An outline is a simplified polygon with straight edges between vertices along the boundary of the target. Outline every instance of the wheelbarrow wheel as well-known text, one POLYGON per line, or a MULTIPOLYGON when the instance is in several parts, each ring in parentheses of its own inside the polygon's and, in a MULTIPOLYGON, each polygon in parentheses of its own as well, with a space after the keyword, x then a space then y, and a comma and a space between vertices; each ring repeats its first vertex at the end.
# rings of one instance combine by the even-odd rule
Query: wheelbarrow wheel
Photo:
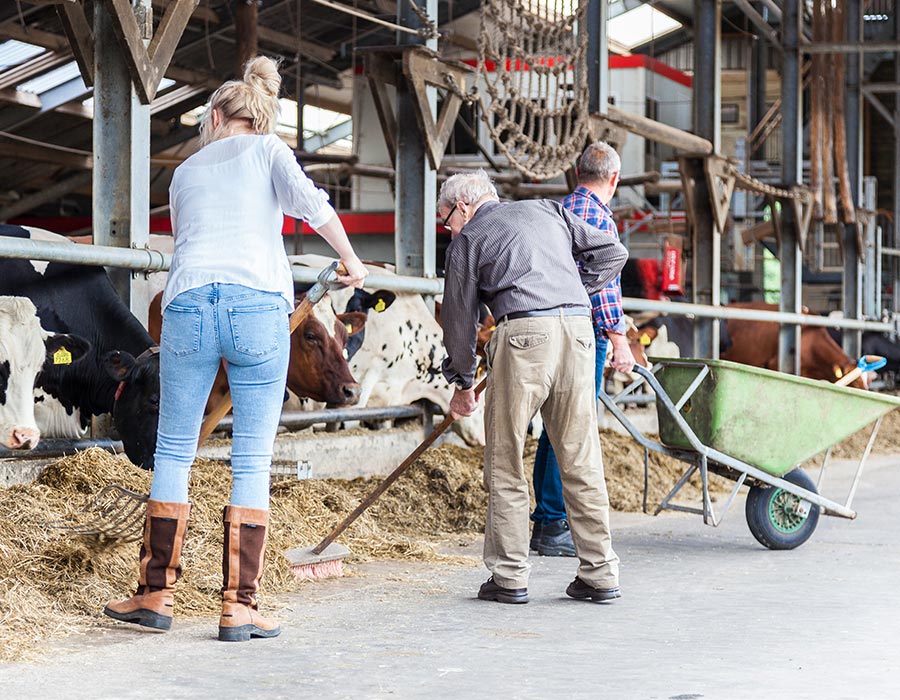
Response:
MULTIPOLYGON (((816 529, 819 517, 819 507, 803 500, 798 496, 779 487, 767 486, 752 486, 746 501, 746 517, 749 528, 756 540, 769 549, 778 550, 793 549, 805 543, 816 529)), ((796 469, 783 476, 784 480, 813 493, 817 493, 813 480, 802 469, 796 469)))

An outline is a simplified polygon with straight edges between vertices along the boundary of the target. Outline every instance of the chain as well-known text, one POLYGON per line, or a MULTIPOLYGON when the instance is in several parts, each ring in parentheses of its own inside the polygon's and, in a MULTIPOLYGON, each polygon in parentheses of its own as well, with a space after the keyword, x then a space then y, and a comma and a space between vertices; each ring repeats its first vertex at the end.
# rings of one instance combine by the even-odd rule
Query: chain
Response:
POLYGON ((744 173, 738 171, 731 165, 731 170, 732 174, 735 178, 736 186, 741 189, 756 192, 760 194, 767 195, 782 199, 799 200, 803 200, 806 195, 800 191, 792 191, 778 188, 758 180, 744 173))
POLYGON ((422 24, 422 27, 417 30, 418 34, 427 40, 438 39, 439 33, 436 23, 432 22, 426 11, 419 7, 414 0, 408 0, 413 11, 417 16, 422 24))

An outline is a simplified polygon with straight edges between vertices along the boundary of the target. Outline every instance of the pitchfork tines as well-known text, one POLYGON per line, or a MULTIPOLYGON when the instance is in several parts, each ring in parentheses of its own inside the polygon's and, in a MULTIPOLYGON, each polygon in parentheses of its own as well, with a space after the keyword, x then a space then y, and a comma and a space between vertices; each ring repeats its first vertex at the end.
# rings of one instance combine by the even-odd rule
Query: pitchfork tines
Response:
POLYGON ((69 531, 72 535, 79 535, 93 539, 102 544, 118 542, 129 542, 141 540, 145 516, 144 505, 148 499, 147 495, 135 492, 116 484, 108 484, 82 509, 83 521, 77 521, 75 516, 48 523, 48 526, 69 531))

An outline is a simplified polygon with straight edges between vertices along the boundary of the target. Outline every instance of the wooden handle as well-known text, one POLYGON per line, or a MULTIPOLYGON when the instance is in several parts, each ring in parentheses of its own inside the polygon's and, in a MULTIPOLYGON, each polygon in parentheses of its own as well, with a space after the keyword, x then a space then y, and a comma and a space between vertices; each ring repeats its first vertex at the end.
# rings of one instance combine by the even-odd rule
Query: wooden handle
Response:
MULTIPOLYGON (((226 390, 225 394, 220 401, 204 419, 201 428, 197 446, 200 447, 215 429, 219 422, 226 416, 233 406, 230 390, 226 390)), ((290 335, 307 318, 312 311, 314 305, 305 297, 291 314, 289 321, 290 335)))
MULTIPOLYGON (((353 511, 330 532, 312 551, 316 555, 320 554, 348 527, 366 510, 411 466, 426 449, 432 445, 435 441, 456 419, 449 412, 442 422, 415 448, 413 452, 378 485, 371 493, 367 495, 353 511)), ((476 400, 486 386, 487 376, 478 385, 475 390, 476 400)))

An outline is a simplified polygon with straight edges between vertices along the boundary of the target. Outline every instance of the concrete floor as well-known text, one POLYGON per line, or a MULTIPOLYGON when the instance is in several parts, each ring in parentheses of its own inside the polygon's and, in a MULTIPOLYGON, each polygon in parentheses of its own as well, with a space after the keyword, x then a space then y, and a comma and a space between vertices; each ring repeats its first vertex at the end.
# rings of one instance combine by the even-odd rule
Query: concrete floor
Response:
POLYGON ((623 598, 607 606, 569 600, 563 593, 576 568, 572 559, 535 558, 528 606, 511 606, 479 601, 473 595, 487 575, 478 562, 477 543, 459 550, 472 556, 472 566, 380 561, 361 568, 360 577, 317 582, 281 599, 282 637, 228 645, 215 641, 216 619, 181 621, 166 635, 142 632, 98 618, 97 626, 54 646, 43 663, 0 665, 0 698, 84 699, 255 698, 449 698, 722 699, 793 698, 889 700, 900 697, 900 560, 896 540, 900 517, 900 458, 872 458, 857 495, 858 520, 823 518, 811 540, 795 551, 773 552, 761 548, 747 531, 741 498, 718 529, 704 526, 699 517, 667 512, 657 517, 616 513, 613 526, 622 565, 623 598))

